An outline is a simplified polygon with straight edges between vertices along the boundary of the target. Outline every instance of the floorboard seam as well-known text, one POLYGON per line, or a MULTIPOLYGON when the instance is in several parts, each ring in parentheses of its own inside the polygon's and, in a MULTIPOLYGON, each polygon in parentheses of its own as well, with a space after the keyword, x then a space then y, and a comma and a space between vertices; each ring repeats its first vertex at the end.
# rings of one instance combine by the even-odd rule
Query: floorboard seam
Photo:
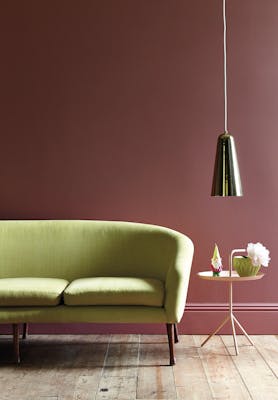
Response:
POLYGON ((231 358, 232 362, 236 369, 243 384, 247 391, 249 395, 251 400, 253 400, 253 396, 251 394, 247 385, 236 364, 234 360, 234 357, 238 357, 235 355, 236 356, 231 355, 229 350, 224 341, 222 337, 222 335, 220 335, 221 340, 228 354, 231 358))
POLYGON ((95 399, 96 400, 98 396, 98 394, 100 391, 100 383, 103 376, 106 363, 107 357, 108 359, 108 355, 110 344, 112 339, 112 335, 110 335, 109 338, 109 340, 107 344, 107 347, 103 363, 102 370, 100 376, 99 382, 98 383, 96 392, 95 399))
POLYGON ((265 358, 264 356, 256 345, 253 347, 255 347, 257 351, 260 355, 262 359, 263 359, 265 363, 271 371, 276 378, 278 379, 278 377, 276 373, 268 362, 265 358))
POLYGON ((204 365, 202 351, 201 347, 200 347, 196 341, 195 336, 194 334, 193 336, 193 340, 197 348, 197 352, 199 357, 205 374, 210 391, 212 399, 216 399, 216 397, 214 393, 214 391, 211 385, 210 380, 208 376, 207 371, 204 365))
POLYGON ((141 334, 139 334, 138 337, 138 348, 137 365, 137 369, 136 384, 136 388, 135 399, 137 400, 138 398, 138 384, 139 376, 140 360, 140 354, 141 338, 141 334))

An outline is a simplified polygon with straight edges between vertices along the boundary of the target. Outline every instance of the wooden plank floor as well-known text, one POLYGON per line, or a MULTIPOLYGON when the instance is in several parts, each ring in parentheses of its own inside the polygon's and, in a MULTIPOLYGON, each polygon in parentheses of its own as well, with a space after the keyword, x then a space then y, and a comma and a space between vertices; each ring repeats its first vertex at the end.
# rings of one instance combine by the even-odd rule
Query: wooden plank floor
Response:
POLYGON ((34 335, 21 342, 22 363, 18 366, 12 363, 12 347, 11 338, 7 336, 0 336, 0 400, 105 400, 166 399, 209 400, 213 399, 254 400, 278 400, 278 336, 252 336, 256 347, 251 347, 244 337, 238 336, 240 354, 235 357, 232 336, 215 336, 202 349, 200 345, 204 336, 180 336, 180 343, 176 345, 177 364, 173 367, 168 367, 168 346, 166 336, 132 335, 68 335, 58 336, 34 335))

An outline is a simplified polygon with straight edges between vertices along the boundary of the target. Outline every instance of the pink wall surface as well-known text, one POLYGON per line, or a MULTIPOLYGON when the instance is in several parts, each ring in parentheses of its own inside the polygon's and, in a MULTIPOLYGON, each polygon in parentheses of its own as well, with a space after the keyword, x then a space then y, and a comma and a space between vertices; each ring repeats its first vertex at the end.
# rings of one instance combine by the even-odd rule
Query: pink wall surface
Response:
POLYGON ((220 306, 227 301, 227 286, 198 280, 196 273, 208 268, 215 241, 226 263, 230 249, 246 246, 248 242, 260 241, 270 249, 272 259, 265 278, 257 282, 239 284, 235 288, 235 301, 255 333, 278 332, 277 258, 278 218, 278 134, 278 0, 227 0, 228 38, 228 60, 229 132, 235 136, 243 183, 244 198, 211 198, 210 193, 217 137, 223 130, 222 0, 120 0, 116 1, 72 0, 11 0, 1 4, 0 23, 1 58, 0 67, 1 84, 0 219, 95 219, 136 221, 167 226, 189 235, 196 246, 188 297, 188 308, 182 326, 185 332, 207 332, 211 320, 222 313, 220 306))

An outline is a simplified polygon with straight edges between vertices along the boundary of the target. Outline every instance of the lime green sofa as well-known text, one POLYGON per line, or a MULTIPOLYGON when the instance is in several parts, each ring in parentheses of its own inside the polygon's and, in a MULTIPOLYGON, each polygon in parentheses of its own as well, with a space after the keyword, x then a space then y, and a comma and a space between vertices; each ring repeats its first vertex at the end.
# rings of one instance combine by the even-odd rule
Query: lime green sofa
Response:
POLYGON ((175 363, 173 342, 178 340, 176 325, 181 319, 184 312, 193 253, 193 242, 186 236, 173 230, 159 226, 128 222, 77 220, 36 220, 32 221, 0 221, 0 324, 13 324, 13 338, 16 361, 20 362, 19 347, 19 325, 24 324, 25 332, 28 323, 156 323, 166 324, 168 334, 171 366, 175 363))

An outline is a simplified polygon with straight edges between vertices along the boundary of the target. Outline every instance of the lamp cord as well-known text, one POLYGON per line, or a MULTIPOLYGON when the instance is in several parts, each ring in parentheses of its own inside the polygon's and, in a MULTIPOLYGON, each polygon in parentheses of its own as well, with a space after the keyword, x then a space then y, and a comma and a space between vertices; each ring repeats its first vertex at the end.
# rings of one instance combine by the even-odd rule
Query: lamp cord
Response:
POLYGON ((226 34, 226 0, 223 0, 223 26, 224 30, 223 31, 223 35, 224 59, 224 125, 225 133, 228 133, 227 124, 227 118, 228 120, 227 111, 227 53, 226 34))

